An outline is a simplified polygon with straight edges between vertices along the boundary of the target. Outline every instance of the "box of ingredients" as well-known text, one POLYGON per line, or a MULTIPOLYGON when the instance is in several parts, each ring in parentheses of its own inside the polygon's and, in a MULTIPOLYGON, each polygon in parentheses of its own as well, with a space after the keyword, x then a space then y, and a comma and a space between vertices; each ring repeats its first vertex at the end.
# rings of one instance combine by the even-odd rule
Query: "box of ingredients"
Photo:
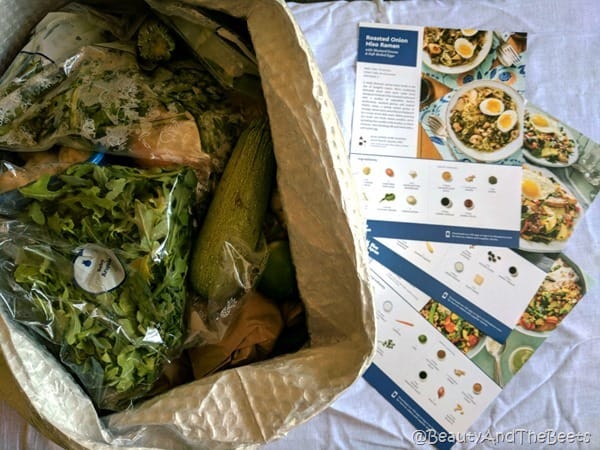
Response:
POLYGON ((0 373, 9 381, 0 394, 46 435, 66 448, 232 448, 255 445, 275 439, 322 411, 360 376, 371 360, 375 336, 367 263, 364 220, 347 161, 347 153, 334 108, 308 45, 283 1, 270 0, 158 2, 22 2, 0 1, 13 20, 0 22, 5 38, 0 44, 0 147, 2 163, 0 174, 0 265, 0 373))

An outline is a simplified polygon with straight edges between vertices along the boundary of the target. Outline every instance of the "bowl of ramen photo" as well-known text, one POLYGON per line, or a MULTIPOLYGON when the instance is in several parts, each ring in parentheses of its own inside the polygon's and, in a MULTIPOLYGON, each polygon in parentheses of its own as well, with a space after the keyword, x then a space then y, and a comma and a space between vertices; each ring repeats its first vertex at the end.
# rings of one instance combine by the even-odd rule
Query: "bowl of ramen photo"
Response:
POLYGON ((523 98, 516 90, 500 82, 488 80, 477 80, 464 85, 453 94, 448 103, 445 120, 450 141, 458 150, 477 162, 497 162, 509 157, 522 148, 523 139, 523 126, 524 104, 523 98))

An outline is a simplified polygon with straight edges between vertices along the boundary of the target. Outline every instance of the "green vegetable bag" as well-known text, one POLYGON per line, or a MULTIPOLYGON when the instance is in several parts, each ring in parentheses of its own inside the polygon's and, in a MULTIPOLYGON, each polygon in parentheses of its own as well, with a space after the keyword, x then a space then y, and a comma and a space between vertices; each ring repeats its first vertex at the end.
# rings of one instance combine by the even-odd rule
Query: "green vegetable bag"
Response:
POLYGON ((197 178, 191 169, 153 169, 145 170, 119 166, 101 166, 88 163, 73 166, 56 178, 45 177, 19 190, 27 205, 12 218, 0 219, 0 294, 14 318, 45 338, 50 348, 81 382, 99 409, 119 410, 148 393, 159 379, 163 366, 172 358, 177 357, 184 339, 184 314, 190 233, 192 225, 191 210, 197 178))

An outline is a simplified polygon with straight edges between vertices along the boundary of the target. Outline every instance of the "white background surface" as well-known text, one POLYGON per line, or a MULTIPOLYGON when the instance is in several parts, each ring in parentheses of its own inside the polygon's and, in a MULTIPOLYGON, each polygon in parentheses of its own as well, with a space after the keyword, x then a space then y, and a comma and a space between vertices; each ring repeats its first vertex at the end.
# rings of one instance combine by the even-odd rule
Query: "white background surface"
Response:
MULTIPOLYGON (((337 110, 347 142, 350 137, 357 38, 357 25, 359 21, 466 28, 497 29, 528 32, 527 98, 535 104, 600 143, 600 2, 596 0, 487 0, 483 1, 415 0, 384 2, 367 0, 350 2, 290 3, 290 7, 314 52, 337 110)), ((553 448, 600 449, 600 285, 596 282, 576 308, 511 381, 502 393, 471 428, 473 432, 515 432, 524 437, 550 429, 556 432, 591 433, 591 442, 587 444, 557 445, 553 448)), ((360 379, 327 410, 291 431, 286 437, 265 446, 265 450, 294 449, 393 449, 416 448, 412 439, 414 428, 364 381, 360 379)), ((566 253, 594 278, 600 276, 600 203, 596 200, 570 240, 566 253)), ((0 449, 55 450, 59 448, 46 440, 29 427, 4 403, 0 401, 0 449)), ((521 448, 516 444, 498 444, 487 441, 476 443, 459 443, 453 448, 521 448)), ((528 448, 550 448, 539 443, 524 446, 528 448)))

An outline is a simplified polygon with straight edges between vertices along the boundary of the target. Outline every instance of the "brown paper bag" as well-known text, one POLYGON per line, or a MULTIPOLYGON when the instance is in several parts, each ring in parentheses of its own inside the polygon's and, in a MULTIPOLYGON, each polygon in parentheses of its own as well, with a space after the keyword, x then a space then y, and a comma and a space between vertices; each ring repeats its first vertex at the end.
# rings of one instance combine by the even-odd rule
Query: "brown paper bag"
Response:
MULTIPOLYGON (((250 291, 240 299, 240 309, 228 326, 226 333, 220 342, 201 345, 188 351, 195 378, 201 378, 222 369, 239 366, 248 363, 262 360, 269 356, 284 326, 283 319, 278 305, 273 301, 254 291, 250 291)), ((193 333, 194 320, 192 317, 191 324, 193 333)), ((191 315, 198 315, 195 311, 191 315)))

